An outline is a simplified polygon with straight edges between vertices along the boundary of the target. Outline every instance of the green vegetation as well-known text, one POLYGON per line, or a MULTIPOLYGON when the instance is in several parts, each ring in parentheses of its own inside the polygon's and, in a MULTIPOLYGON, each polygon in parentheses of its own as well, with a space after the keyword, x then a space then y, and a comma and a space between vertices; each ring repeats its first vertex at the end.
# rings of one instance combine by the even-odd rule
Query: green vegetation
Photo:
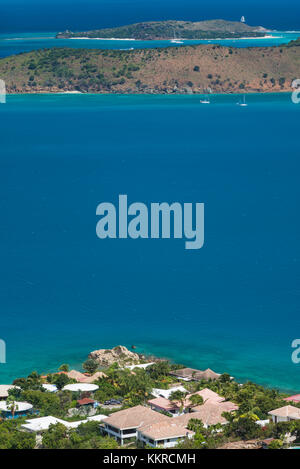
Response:
MULTIPOLYGON (((285 436, 288 432, 300 442, 300 421, 281 422, 276 424, 270 423, 263 428, 255 422, 259 420, 267 420, 269 411, 287 405, 283 399, 285 395, 274 389, 269 389, 248 381, 242 385, 231 379, 229 374, 224 373, 217 381, 201 381, 181 382, 190 395, 191 408, 203 405, 203 399, 195 392, 208 388, 228 400, 238 404, 239 409, 231 413, 222 413, 228 424, 224 425, 213 425, 206 429, 200 420, 193 418, 188 422, 188 429, 196 433, 192 439, 186 439, 179 444, 178 448, 191 449, 217 448, 232 442, 252 440, 260 441, 268 438, 274 438, 270 446, 273 450, 286 447, 285 436)), ((146 369, 136 368, 132 370, 120 368, 116 362, 104 370, 105 376, 95 381, 99 388, 93 395, 99 403, 96 413, 107 415, 119 410, 139 405, 147 405, 147 401, 152 398, 152 388, 168 389, 179 381, 169 372, 183 366, 163 361, 158 361, 146 369), (111 399, 118 399, 121 404, 109 409, 104 402, 111 399)), ((55 383, 60 391, 56 393, 47 393, 41 385, 46 380, 34 371, 26 378, 19 378, 14 381, 21 389, 10 389, 8 400, 13 408, 17 400, 26 401, 33 405, 36 416, 52 416, 70 421, 79 419, 76 407, 80 394, 60 390, 66 382, 74 382, 62 373, 49 374, 46 379, 48 383, 55 383)), ((49 449, 111 449, 119 447, 114 439, 102 435, 98 423, 91 421, 76 428, 67 428, 61 424, 51 425, 47 431, 43 432, 41 447, 49 449)), ((19 431, 25 417, 9 421, 0 419, 0 449, 15 449, 34 448, 36 444, 34 435, 19 431)), ((175 389, 169 398, 183 409, 187 393, 175 389)), ((295 405, 300 408, 300 404, 295 405)))
POLYGON ((175 34, 178 38, 188 39, 204 39, 223 38, 228 37, 232 38, 247 37, 260 37, 266 34, 260 27, 252 27, 240 22, 236 22, 220 20, 213 20, 197 22, 168 20, 170 21, 145 22, 111 28, 100 29, 91 31, 77 32, 66 31, 58 34, 56 38, 72 38, 76 37, 99 38, 111 38, 147 40, 173 39, 175 34))
POLYGON ((42 444, 44 449, 114 449, 118 448, 117 442, 112 438, 101 436, 99 429, 99 423, 95 422, 89 422, 79 426, 77 429, 68 429, 61 424, 54 425, 50 425, 49 429, 43 434, 42 444))
POLYGON ((98 363, 94 360, 92 359, 87 359, 83 364, 83 369, 85 370, 92 375, 93 374, 95 373, 98 367, 98 363))
POLYGON ((0 449, 33 449, 35 446, 35 435, 27 434, 29 433, 24 433, 19 431, 21 423, 21 419, 17 419, 20 421, 13 420, 12 422, 7 420, 0 422, 0 449))

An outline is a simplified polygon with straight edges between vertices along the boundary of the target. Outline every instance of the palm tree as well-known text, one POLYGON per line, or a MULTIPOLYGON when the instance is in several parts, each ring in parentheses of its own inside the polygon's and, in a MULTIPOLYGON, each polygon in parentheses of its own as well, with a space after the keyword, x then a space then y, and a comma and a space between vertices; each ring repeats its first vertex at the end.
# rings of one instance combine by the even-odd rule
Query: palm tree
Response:
POLYGON ((9 396, 7 399, 6 404, 7 402, 7 409, 10 410, 11 414, 12 414, 12 418, 14 418, 15 413, 18 409, 18 405, 15 401, 13 396, 9 396))
POLYGON ((179 390, 175 391, 172 392, 169 398, 169 400, 173 403, 177 405, 178 401, 180 402, 180 411, 181 413, 184 409, 185 405, 185 400, 187 393, 179 390))
POLYGON ((191 407, 195 407, 198 406, 203 405, 204 401, 201 395, 197 394, 194 394, 189 397, 189 400, 192 405, 191 406, 191 407))

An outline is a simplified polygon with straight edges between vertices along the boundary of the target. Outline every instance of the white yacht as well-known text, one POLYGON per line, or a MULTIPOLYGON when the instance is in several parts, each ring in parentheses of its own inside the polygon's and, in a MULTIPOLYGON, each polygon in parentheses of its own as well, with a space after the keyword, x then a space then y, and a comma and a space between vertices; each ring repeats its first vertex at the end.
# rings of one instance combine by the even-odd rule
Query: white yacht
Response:
POLYGON ((183 41, 179 39, 176 38, 175 29, 174 31, 174 38, 169 42, 177 44, 183 44, 183 41))
POLYGON ((245 94, 244 94, 242 99, 236 104, 243 107, 249 106, 248 105, 246 102, 246 98, 245 94))

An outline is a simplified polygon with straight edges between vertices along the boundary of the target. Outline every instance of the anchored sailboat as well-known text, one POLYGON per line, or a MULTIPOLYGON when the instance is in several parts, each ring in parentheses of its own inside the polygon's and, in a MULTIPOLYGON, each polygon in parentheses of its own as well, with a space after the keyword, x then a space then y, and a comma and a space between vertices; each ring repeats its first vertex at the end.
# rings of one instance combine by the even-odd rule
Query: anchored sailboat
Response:
POLYGON ((173 39, 169 42, 179 44, 183 44, 183 40, 182 42, 181 40, 176 38, 176 34, 174 29, 174 39, 173 39))
POLYGON ((240 20, 243 24, 244 23, 246 22, 245 17, 246 16, 242 16, 240 20))
POLYGON ((248 104, 246 102, 246 96, 244 93, 243 98, 236 104, 243 107, 248 106, 248 104))
POLYGON ((208 94, 207 94, 205 98, 200 100, 200 103, 203 104, 211 104, 211 103, 210 99, 209 94, 213 93, 212 92, 211 88, 207 88, 209 89, 203 90, 207 93, 210 93, 208 94))

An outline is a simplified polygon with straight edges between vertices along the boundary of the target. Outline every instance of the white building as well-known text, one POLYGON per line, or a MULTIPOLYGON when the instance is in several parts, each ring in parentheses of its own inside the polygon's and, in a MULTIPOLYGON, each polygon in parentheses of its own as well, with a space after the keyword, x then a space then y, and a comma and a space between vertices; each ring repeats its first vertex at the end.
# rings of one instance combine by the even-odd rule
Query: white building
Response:
POLYGON ((74 384, 69 384, 63 387, 63 391, 80 392, 86 392, 88 393, 96 391, 100 387, 94 384, 84 383, 76 383, 74 384))
POLYGON ((180 391, 186 393, 187 393, 187 390, 182 386, 178 386, 173 388, 165 389, 153 388, 151 394, 156 397, 162 397, 166 399, 169 399, 171 394, 175 391, 180 391))
POLYGON ((125 368, 130 369, 128 370, 132 370, 136 368, 145 369, 149 367, 150 366, 156 364, 153 362, 148 363, 135 365, 126 366, 125 368))
POLYGON ((84 424, 90 421, 95 421, 100 423, 108 417, 104 415, 95 415, 97 416, 90 417, 84 420, 73 422, 68 422, 64 420, 51 416, 37 418, 31 419, 26 420, 25 424, 21 425, 21 428, 26 431, 31 433, 35 433, 39 434, 49 429, 50 425, 62 424, 67 428, 76 428, 83 424, 84 424))
POLYGON ((275 423, 282 422, 286 422, 294 420, 300 420, 300 409, 296 407, 289 405, 270 411, 269 413, 272 417, 273 422, 275 423))

